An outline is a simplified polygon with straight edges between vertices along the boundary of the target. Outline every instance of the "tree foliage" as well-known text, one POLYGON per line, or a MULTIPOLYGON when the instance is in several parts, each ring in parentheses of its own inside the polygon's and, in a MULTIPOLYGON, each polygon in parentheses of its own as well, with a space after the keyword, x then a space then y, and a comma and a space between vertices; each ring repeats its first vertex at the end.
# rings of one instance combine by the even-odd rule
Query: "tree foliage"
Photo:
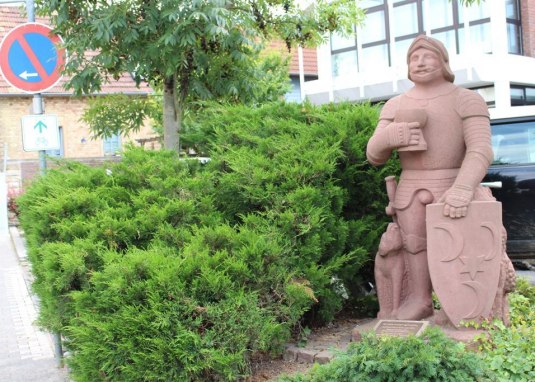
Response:
MULTIPOLYGON (((90 99, 82 117, 82 121, 88 124, 90 130, 95 137, 107 137, 116 134, 127 134, 131 132, 137 132, 148 121, 155 132, 161 137, 163 133, 162 92, 157 92, 144 97, 127 96, 123 94, 112 94, 94 97, 90 99)), ((220 102, 234 103, 239 102, 253 105, 280 100, 291 88, 290 81, 288 77, 289 69, 289 58, 268 50, 262 53, 254 63, 254 74, 249 93, 244 92, 234 95, 218 96, 220 102)), ((198 105, 194 102, 189 102, 188 108, 185 112, 185 117, 196 113, 198 105)), ((200 97, 211 98, 211 93, 191 95, 189 99, 193 100, 200 97)), ((210 83, 217 82, 209 80, 210 83)))
POLYGON ((40 13, 50 17, 56 33, 63 36, 69 56, 65 72, 73 76, 67 85, 80 94, 97 92, 109 76, 117 78, 125 72, 131 73, 138 84, 145 81, 163 90, 164 147, 176 150, 179 146, 179 136, 184 108, 190 96, 205 98, 209 97, 230 96, 239 98, 254 91, 253 84, 257 66, 253 64, 265 40, 276 38, 286 41, 288 45, 317 43, 323 40, 325 32, 335 30, 349 31, 351 26, 357 19, 357 10, 354 0, 316 1, 314 6, 302 11, 294 0, 263 0, 259 1, 239 0, 131 0, 115 1, 99 0, 87 1, 37 0, 36 4, 40 13))
POLYGON ((161 104, 155 96, 141 97, 129 96, 122 94, 111 94, 111 95, 92 97, 88 102, 88 106, 84 111, 81 120, 89 125, 91 133, 96 137, 109 137, 115 134, 125 134, 138 131, 147 122, 147 118, 150 118, 152 127, 155 132, 161 132, 161 104))

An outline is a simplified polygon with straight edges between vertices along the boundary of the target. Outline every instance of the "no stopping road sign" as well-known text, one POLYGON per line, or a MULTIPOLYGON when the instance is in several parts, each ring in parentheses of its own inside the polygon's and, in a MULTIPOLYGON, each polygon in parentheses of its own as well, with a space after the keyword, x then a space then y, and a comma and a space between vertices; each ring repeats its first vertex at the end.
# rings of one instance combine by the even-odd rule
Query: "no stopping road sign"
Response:
POLYGON ((63 42, 60 37, 52 33, 52 29, 44 24, 34 23, 26 23, 12 29, 4 38, 0 46, 0 71, 9 84, 27 93, 37 93, 47 90, 56 84, 61 79, 61 70, 65 63, 65 50, 58 48, 58 44, 63 42))

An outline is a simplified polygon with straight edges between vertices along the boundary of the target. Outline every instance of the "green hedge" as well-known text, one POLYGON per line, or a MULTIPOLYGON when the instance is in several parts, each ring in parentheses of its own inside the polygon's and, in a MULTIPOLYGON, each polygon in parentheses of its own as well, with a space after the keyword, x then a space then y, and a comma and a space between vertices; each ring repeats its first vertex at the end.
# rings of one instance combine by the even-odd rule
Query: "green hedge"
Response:
POLYGON ((371 257, 384 226, 384 177, 398 170, 392 163, 380 172, 370 167, 365 160, 365 145, 377 122, 377 109, 366 105, 315 106, 279 103, 256 107, 205 105, 188 124, 188 133, 202 138, 203 147, 212 160, 206 165, 178 159, 175 153, 166 151, 150 152, 132 148, 126 152, 121 162, 101 168, 90 168, 71 162, 35 181, 18 201, 21 211, 20 220, 26 234, 35 279, 34 288, 42 303, 39 321, 45 328, 65 334, 73 377, 78 381, 234 380, 249 373, 248 359, 257 352, 278 354, 305 312, 312 311, 322 320, 331 320, 345 300, 333 278, 341 279, 349 292, 363 280, 362 267, 371 257))

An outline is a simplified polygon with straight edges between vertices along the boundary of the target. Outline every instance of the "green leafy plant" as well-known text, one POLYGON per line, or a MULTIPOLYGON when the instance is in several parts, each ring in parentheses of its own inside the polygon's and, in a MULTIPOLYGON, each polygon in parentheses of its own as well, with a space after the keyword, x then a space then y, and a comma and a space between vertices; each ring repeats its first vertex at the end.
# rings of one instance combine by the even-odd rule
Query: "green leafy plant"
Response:
POLYGON ((418 381, 422 382, 433 381, 463 382, 474 381, 492 381, 492 376, 486 369, 478 355, 465 350, 464 344, 448 339, 438 328, 429 328, 419 337, 410 336, 405 338, 395 337, 377 337, 372 334, 365 335, 360 342, 351 344, 347 351, 339 354, 327 365, 317 365, 306 375, 302 374, 282 377, 279 382, 331 382, 354 381, 387 382, 418 381))
POLYGON ((488 333, 478 337, 479 348, 484 361, 495 374, 498 381, 516 381, 527 382, 535 379, 535 356, 533 350, 535 346, 535 332, 534 328, 535 322, 535 287, 529 284, 526 280, 518 278, 516 291, 509 295, 511 324, 508 328, 501 321, 485 322, 481 325, 488 333))
POLYGON ((305 326, 300 328, 298 340, 297 345, 300 347, 305 347, 308 341, 309 337, 312 332, 312 331, 309 327, 305 326))

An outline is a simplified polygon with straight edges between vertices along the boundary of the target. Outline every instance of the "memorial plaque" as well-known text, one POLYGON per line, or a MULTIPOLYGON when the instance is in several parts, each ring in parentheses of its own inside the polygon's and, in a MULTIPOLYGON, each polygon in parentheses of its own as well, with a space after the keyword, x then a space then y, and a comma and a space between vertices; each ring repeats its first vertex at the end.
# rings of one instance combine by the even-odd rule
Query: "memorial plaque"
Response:
POLYGON ((429 325, 429 321, 421 321, 399 320, 380 320, 374 328, 376 335, 380 336, 385 335, 387 336, 404 337, 411 335, 419 336, 425 329, 429 325))

